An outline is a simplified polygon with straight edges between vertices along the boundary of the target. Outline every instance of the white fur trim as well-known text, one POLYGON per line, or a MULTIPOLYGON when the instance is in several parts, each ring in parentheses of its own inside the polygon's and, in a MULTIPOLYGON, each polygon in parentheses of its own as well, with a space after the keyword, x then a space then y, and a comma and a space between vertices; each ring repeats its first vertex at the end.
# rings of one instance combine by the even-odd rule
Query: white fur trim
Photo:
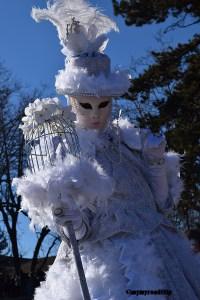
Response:
POLYGON ((98 76, 89 76, 86 69, 82 68, 77 68, 68 64, 65 70, 60 70, 58 75, 56 76, 56 80, 55 84, 58 94, 64 94, 78 96, 78 95, 111 96, 120 96, 124 94, 129 89, 130 85, 130 77, 127 71, 120 71, 118 70, 112 73, 107 77, 103 73, 98 76))
MULTIPOLYGON (((126 293, 126 289, 137 290, 149 290, 162 289, 166 288, 166 284, 159 275, 160 272, 163 268, 162 260, 157 253, 156 248, 151 239, 147 236, 135 239, 121 234, 120 238, 118 237, 110 239, 106 239, 100 243, 82 243, 81 256, 90 294, 92 300, 119 300, 132 299, 126 293)), ((41 287, 36 289, 35 300, 53 300, 57 299, 74 300, 82 300, 78 277, 76 267, 73 261, 72 253, 67 251, 67 259, 58 258, 48 272, 46 281, 41 283, 41 287)), ((144 299, 155 300, 155 295, 142 296, 139 295, 135 298, 139 300, 144 299)), ((159 296, 158 299, 163 300, 165 296, 159 296)))
MULTIPOLYGON (((118 122, 121 130, 122 141, 128 146, 132 149, 139 150, 143 149, 142 148, 141 129, 136 127, 126 118, 120 118, 118 122)), ((114 122, 116 122, 115 120, 114 122)))

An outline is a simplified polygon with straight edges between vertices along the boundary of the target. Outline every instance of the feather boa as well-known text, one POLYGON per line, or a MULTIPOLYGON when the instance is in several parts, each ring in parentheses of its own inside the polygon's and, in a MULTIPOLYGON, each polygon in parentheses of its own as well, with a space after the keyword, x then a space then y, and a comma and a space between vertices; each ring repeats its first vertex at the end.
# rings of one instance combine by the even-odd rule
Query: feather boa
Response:
POLYGON ((95 202, 107 200, 113 191, 113 181, 108 177, 100 166, 96 162, 92 162, 83 158, 80 160, 68 154, 64 161, 60 160, 57 161, 54 167, 49 167, 34 174, 27 171, 25 176, 21 178, 14 178, 13 183, 17 190, 17 194, 22 196, 22 209, 27 211, 29 216, 31 219, 31 227, 36 224, 41 227, 46 226, 54 230, 56 230, 53 219, 52 210, 52 206, 59 204, 59 201, 68 203, 69 199, 69 196, 74 200, 81 210, 88 208, 93 211, 94 209, 95 202))

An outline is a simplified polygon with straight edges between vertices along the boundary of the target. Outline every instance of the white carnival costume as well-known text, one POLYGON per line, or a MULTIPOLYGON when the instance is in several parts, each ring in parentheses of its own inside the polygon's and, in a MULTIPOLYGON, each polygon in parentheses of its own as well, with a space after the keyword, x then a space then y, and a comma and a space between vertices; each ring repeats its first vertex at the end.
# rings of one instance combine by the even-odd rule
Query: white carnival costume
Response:
MULTIPOLYGON (((90 293, 92 300, 119 300, 134 299, 134 291, 138 292, 137 299, 159 300, 163 299, 178 300, 200 300, 200 273, 195 258, 191 252, 189 243, 184 236, 177 232, 165 215, 177 204, 182 186, 179 174, 179 156, 172 152, 164 153, 165 144, 162 137, 154 136, 147 130, 141 130, 135 127, 125 119, 119 119, 100 131, 76 128, 81 150, 81 159, 68 155, 62 160, 59 147, 55 150, 57 157, 54 167, 48 167, 33 174, 27 172, 25 177, 15 180, 18 193, 22 195, 22 208, 27 210, 33 224, 41 226, 47 225, 60 234, 60 226, 65 222, 53 213, 55 207, 63 207, 63 219, 67 218, 69 206, 74 222, 82 260, 90 293)), ((103 52, 106 40, 105 33, 112 29, 117 29, 113 22, 83 1, 55 0, 48 10, 33 9, 33 15, 36 20, 49 19, 57 26, 64 53, 70 57, 65 70, 60 72, 56 79, 57 90, 61 93, 71 95, 119 96, 126 92, 129 86, 127 72, 118 71, 111 73, 109 67, 109 59, 103 52), (66 28, 72 16, 75 17, 66 40, 66 28)), ((35 292, 35 300, 82 300, 76 269, 71 249, 66 241, 62 241, 55 261, 48 271, 46 279, 35 292)), ((23 130, 28 130, 32 116, 37 116, 37 103, 40 104, 40 117, 42 112, 41 103, 49 103, 51 110, 53 103, 58 105, 58 99, 34 103, 28 107, 23 130)), ((44 112, 48 111, 47 104, 44 112)))

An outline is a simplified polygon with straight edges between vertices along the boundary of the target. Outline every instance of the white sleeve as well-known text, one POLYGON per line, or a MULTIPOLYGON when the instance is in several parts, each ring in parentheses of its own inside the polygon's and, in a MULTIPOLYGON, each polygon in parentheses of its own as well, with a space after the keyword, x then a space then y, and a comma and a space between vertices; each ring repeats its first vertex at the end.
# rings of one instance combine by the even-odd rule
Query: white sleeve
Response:
POLYGON ((152 190, 155 200, 158 210, 162 211, 162 212, 170 210, 173 206, 173 202, 171 196, 170 198, 166 169, 165 161, 161 164, 155 165, 149 165, 147 166, 149 178, 149 180, 152 190))
POLYGON ((165 154, 165 160, 167 179, 168 181, 169 193, 175 206, 177 206, 179 201, 180 201, 182 190, 183 192, 184 185, 180 175, 180 164, 181 166, 180 159, 181 159, 180 154, 171 151, 166 153, 165 154))
POLYGON ((163 160, 152 165, 150 164, 147 165, 149 180, 155 199, 157 205, 160 210, 164 212, 170 211, 173 207, 177 205, 180 199, 181 193, 183 189, 183 185, 182 181, 180 177, 180 155, 174 152, 169 152, 164 154, 164 158, 163 160))

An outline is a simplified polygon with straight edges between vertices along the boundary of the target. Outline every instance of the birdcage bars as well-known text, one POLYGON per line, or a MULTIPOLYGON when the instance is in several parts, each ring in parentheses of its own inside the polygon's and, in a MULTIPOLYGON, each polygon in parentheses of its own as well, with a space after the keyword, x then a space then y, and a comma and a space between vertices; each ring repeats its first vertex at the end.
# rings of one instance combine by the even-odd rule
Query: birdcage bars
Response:
POLYGON ((35 126, 25 135, 25 139, 26 145, 25 145, 27 156, 27 161, 29 169, 34 173, 42 169, 48 165, 52 165, 53 167, 57 155, 56 150, 58 150, 58 146, 60 145, 60 155, 63 159, 67 153, 71 154, 75 156, 79 156, 80 151, 78 139, 74 125, 72 121, 65 120, 63 116, 59 115, 60 116, 51 116, 51 119, 46 121, 39 125, 35 126))

